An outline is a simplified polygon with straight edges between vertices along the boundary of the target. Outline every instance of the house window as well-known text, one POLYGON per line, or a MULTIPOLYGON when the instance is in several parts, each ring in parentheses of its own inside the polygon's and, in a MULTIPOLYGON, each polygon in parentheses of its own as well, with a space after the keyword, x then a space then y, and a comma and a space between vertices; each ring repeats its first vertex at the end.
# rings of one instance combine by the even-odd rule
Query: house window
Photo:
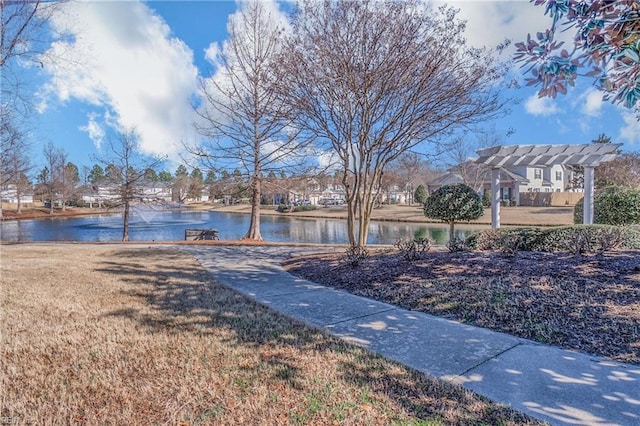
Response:
POLYGON ((562 181, 562 172, 560 171, 556 171, 555 176, 556 174, 556 181, 562 181))
POLYGON ((542 177, 542 169, 537 168, 535 169, 534 170, 534 178, 537 179, 541 179, 542 177))

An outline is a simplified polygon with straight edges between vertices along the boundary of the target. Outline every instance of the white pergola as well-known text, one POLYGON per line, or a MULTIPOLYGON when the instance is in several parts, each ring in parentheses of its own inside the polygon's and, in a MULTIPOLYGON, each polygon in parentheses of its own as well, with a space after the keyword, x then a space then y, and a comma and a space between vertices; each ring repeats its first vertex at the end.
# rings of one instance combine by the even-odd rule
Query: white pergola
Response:
POLYGON ((558 164, 565 165, 575 165, 584 167, 584 195, 583 224, 593 224, 594 168, 601 163, 611 161, 617 157, 617 150, 623 144, 614 144, 592 143, 590 144, 568 145, 524 145, 496 146, 476 151, 480 157, 474 162, 488 166, 492 169, 491 177, 492 225, 494 229, 500 228, 500 167, 530 166, 543 168, 558 164))

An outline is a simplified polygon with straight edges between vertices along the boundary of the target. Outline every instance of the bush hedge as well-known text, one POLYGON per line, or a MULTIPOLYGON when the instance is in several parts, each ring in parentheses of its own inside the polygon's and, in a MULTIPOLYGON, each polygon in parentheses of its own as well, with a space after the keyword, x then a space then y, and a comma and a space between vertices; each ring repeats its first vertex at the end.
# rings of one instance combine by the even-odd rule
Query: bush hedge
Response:
POLYGON ((316 210, 316 206, 314 205, 302 205, 293 207, 293 209, 289 206, 285 204, 281 204, 277 207, 277 211, 281 213, 298 212, 311 211, 316 210))
POLYGON ((514 254, 519 251, 570 252, 575 254, 594 253, 600 253, 617 248, 632 249, 640 249, 640 227, 629 227, 595 224, 597 225, 578 225, 545 229, 535 228, 516 228, 510 229, 488 230, 473 234, 467 239, 467 247, 482 250, 499 250, 509 254, 514 254))
MULTIPOLYGON (((617 186, 611 186, 595 192, 594 198, 594 218, 593 222, 596 224, 621 225, 640 224, 640 189, 617 186)), ((574 223, 578 224, 583 223, 583 198, 576 205, 574 209, 574 223)))

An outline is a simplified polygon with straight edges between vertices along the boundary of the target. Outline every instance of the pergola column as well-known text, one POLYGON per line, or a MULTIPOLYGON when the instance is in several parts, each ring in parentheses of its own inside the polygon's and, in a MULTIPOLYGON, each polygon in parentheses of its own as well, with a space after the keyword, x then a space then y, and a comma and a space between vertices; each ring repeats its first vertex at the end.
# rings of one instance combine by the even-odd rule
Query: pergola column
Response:
POLYGON ((492 228, 496 229, 500 228, 500 168, 492 168, 491 175, 491 195, 492 205, 491 209, 492 215, 492 228))
POLYGON ((584 166, 584 185, 583 218, 583 223, 588 225, 593 224, 594 214, 593 208, 594 194, 594 166, 584 166))

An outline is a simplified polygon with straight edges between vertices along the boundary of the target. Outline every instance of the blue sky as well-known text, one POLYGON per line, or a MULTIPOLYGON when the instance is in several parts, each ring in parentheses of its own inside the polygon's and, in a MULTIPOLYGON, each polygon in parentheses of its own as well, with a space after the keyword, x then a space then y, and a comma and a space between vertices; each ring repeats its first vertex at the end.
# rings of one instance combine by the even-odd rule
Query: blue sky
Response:
MULTIPOLYGON (((196 90, 198 77, 214 72, 206 52, 215 43, 222 43, 227 35, 226 26, 229 15, 237 9, 234 1, 157 1, 139 2, 131 1, 68 3, 53 22, 53 29, 64 30, 73 36, 73 42, 62 49, 69 60, 63 67, 47 65, 38 71, 38 84, 30 88, 37 110, 34 117, 33 156, 37 171, 42 167, 42 147, 49 142, 64 148, 72 162, 79 166, 93 166, 92 157, 104 152, 106 139, 115 126, 135 126, 141 136, 141 147, 146 153, 164 155, 169 158, 165 168, 173 172, 180 161, 181 141, 191 142, 197 138, 191 126, 195 118, 189 102, 196 90)), ((593 89, 589 80, 584 79, 567 95, 554 100, 537 98, 535 88, 522 88, 504 92, 520 101, 511 105, 511 114, 489 125, 505 144, 539 144, 588 143, 602 133, 623 144, 623 151, 640 151, 640 126, 633 112, 601 101, 601 94, 593 89)), ((468 21, 467 35, 471 44, 493 46, 508 38, 518 42, 528 34, 548 28, 549 19, 543 15, 543 9, 521 0, 510 1, 453 1, 448 3, 460 9, 460 16, 468 21)))

